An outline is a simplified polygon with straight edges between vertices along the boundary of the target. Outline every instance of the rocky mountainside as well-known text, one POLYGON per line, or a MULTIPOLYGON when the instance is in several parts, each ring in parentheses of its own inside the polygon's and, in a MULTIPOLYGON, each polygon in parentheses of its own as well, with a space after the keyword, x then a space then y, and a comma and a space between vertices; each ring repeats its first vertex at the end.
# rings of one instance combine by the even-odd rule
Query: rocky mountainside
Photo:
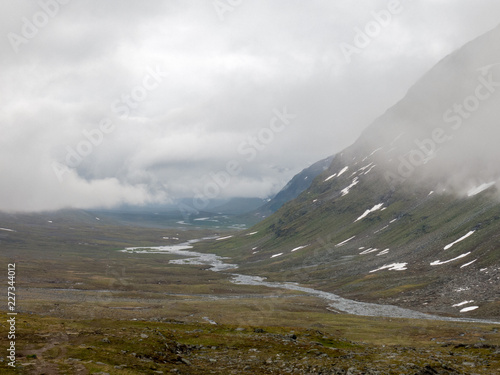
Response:
POLYGON ((500 317, 500 201, 496 183, 500 174, 497 122, 500 112, 500 26, 469 43, 440 62, 411 88, 403 99, 374 122, 351 147, 336 155, 328 169, 319 175, 308 189, 295 199, 285 204, 274 214, 245 233, 214 245, 213 251, 232 257, 246 271, 268 277, 273 280, 301 282, 354 299, 399 305, 422 311, 467 317, 500 317))

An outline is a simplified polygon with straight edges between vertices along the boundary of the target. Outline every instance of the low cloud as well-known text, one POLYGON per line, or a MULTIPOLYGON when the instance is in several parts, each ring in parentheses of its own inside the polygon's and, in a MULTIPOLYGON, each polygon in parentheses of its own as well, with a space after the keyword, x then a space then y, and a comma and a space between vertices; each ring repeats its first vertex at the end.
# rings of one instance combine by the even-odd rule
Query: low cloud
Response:
POLYGON ((275 193, 296 173, 313 162, 335 153, 352 143, 366 126, 403 96, 408 88, 440 59, 464 43, 497 25, 500 5, 496 2, 443 1, 401 2, 405 11, 395 15, 373 40, 347 63, 340 47, 342 43, 354 43, 357 28, 363 29, 373 17, 373 12, 388 8, 386 1, 338 2, 244 2, 220 18, 212 3, 194 0, 179 2, 148 1, 147 5, 134 1, 84 1, 41 0, 30 3, 19 2, 0 5, 2 58, 0 62, 1 103, 0 116, 0 210, 27 211, 77 207, 83 208, 134 204, 165 203, 180 197, 191 197, 206 187, 211 175, 227 169, 229 161, 236 161, 240 169, 218 193, 219 197, 244 196, 266 197, 275 193), (281 132, 265 133, 277 111, 285 108, 296 117, 281 132), (266 133, 273 141, 259 143, 251 160, 241 150, 241 144, 266 133), (13 34, 27 40, 13 45, 13 34), (153 70, 157 72, 158 80, 150 79, 153 70))

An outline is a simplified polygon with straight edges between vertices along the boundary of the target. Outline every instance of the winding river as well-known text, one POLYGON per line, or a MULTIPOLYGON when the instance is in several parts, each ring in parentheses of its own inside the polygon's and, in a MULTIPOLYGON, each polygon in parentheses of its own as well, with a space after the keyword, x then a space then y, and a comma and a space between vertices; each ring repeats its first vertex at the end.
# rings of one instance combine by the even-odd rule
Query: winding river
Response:
MULTIPOLYGON (((270 288, 292 290, 302 292, 308 295, 317 297, 327 301, 330 309, 340 312, 362 316, 372 316, 394 318, 423 319, 447 321, 468 322, 495 324, 500 324, 500 322, 477 319, 444 317, 436 315, 427 314, 412 310, 390 305, 383 305, 356 301, 344 298, 332 293, 301 286, 297 283, 287 282, 283 283, 266 281, 263 277, 231 273, 231 280, 234 284, 245 285, 262 286, 270 288)), ((209 270, 216 272, 234 270, 238 268, 237 264, 226 263, 225 260, 231 259, 213 254, 201 253, 188 250, 193 248, 192 244, 205 239, 190 241, 176 245, 152 247, 131 247, 120 251, 125 253, 158 254, 170 254, 180 256, 184 258, 169 261, 173 264, 198 265, 206 265, 210 266, 209 270)))

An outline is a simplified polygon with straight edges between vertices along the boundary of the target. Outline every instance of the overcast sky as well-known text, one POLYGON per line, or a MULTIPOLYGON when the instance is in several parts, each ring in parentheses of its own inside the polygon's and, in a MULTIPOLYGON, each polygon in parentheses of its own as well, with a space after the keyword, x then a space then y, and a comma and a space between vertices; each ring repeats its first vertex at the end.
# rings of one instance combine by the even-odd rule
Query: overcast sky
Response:
POLYGON ((0 210, 25 211, 57 209, 65 207, 88 208, 123 204, 166 203, 178 197, 219 198, 236 196, 268 197, 280 190, 293 175, 309 165, 352 144, 364 128, 402 97, 416 80, 447 54, 500 23, 500 3, 496 0, 421 0, 417 1, 339 0, 215 0, 144 1, 120 0, 7 0, 0 2, 0 174, 0 210), (372 35, 359 36, 359 29, 372 35))

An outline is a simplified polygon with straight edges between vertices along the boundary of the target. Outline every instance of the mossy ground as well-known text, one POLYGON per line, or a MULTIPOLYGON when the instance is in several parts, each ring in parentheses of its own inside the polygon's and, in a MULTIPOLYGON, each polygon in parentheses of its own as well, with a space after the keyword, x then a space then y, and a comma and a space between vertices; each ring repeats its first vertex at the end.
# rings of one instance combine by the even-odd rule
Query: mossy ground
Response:
MULTIPOLYGON (((497 326, 357 317, 345 315, 319 314, 297 326, 248 326, 157 320, 111 320, 107 319, 79 320, 21 314, 18 318, 17 367, 14 371, 3 365, 2 373, 35 374, 90 374, 94 373, 129 374, 177 373, 184 374, 296 374, 342 373, 350 368, 358 369, 354 373, 402 374, 416 374, 428 367, 439 373, 465 374, 473 372, 479 374, 500 374, 500 336, 497 326)), ((2 334, 1 346, 8 345, 2 334)))

